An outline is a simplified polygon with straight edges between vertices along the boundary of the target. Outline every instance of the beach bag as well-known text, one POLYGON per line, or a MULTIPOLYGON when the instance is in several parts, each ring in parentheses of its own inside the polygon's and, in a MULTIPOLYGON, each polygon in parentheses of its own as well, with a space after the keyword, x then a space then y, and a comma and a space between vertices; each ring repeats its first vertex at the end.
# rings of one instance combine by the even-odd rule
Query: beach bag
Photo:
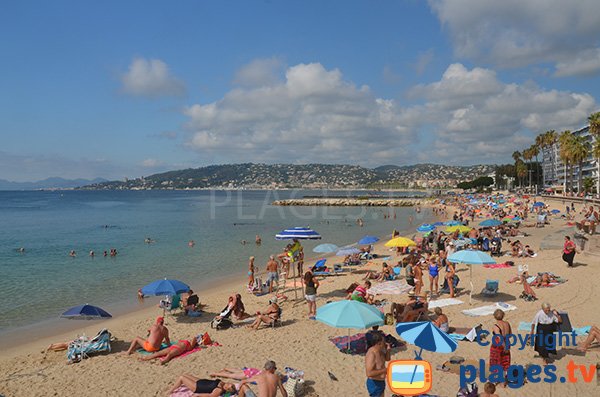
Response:
POLYGON ((201 343, 200 344, 205 346, 209 346, 213 344, 213 342, 210 337, 208 333, 206 333, 208 332, 204 333, 201 339, 201 343))
POLYGON ((232 325, 232 321, 226 318, 222 318, 216 317, 211 321, 211 328, 218 330, 227 329, 231 327, 232 325))
POLYGON ((395 320, 393 314, 389 313, 386 313, 385 316, 385 325, 393 325, 395 324, 395 320))
POLYGON ((457 392, 457 397, 478 397, 478 387, 476 383, 472 383, 468 384, 464 387, 459 389, 458 394, 457 392))
POLYGON ((284 387, 287 393, 288 397, 292 397, 301 396, 304 392, 304 380, 302 379, 296 378, 292 378, 288 377, 288 380, 285 382, 284 387))

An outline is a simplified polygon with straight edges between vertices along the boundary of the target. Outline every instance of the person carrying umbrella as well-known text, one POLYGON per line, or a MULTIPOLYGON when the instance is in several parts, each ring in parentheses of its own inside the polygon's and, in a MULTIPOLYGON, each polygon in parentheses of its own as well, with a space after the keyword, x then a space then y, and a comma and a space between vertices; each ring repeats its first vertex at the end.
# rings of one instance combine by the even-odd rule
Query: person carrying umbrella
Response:
POLYGON ((391 356, 391 350, 390 345, 386 343, 384 337, 379 333, 373 333, 371 336, 371 341, 372 345, 368 350, 365 357, 365 366, 367 379, 366 382, 366 388, 370 397, 380 397, 384 395, 386 384, 385 378, 386 380, 387 369, 386 362, 390 360, 391 356))
POLYGON ((141 348, 148 352, 152 352, 153 353, 159 351, 163 340, 168 345, 170 345, 169 333, 167 327, 164 326, 164 318, 160 316, 156 318, 156 322, 150 328, 148 338, 144 339, 140 337, 135 337, 126 353, 130 356, 137 348, 141 348))

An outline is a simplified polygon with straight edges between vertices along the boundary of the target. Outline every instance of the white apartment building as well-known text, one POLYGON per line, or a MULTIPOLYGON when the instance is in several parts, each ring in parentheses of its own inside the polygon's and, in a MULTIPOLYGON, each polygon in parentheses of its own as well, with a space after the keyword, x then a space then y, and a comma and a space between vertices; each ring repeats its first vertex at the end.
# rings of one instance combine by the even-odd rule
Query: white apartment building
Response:
MULTIPOLYGON (((565 167, 560 158, 560 144, 557 143, 551 147, 542 149, 542 163, 544 188, 551 188, 557 192, 563 192, 565 188, 565 167)), ((599 166, 598 161, 591 156, 591 154, 583 164, 582 171, 582 180, 589 177, 593 178, 596 185, 598 180, 599 166)), ((589 133, 589 125, 573 132, 574 135, 584 137, 589 143, 591 149, 596 139, 589 133)), ((579 169, 576 164, 572 169, 572 176, 571 178, 573 189, 578 190, 579 176, 579 169)), ((597 191, 599 192, 600 186, 596 186, 597 191)))

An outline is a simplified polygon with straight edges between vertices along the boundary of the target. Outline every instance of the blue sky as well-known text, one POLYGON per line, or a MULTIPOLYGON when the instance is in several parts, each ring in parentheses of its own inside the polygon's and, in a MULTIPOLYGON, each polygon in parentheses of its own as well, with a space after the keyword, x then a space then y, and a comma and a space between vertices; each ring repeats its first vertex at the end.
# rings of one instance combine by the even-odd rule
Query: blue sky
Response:
POLYGON ((581 127, 590 113, 598 110, 600 14, 594 1, 531 0, 527 2, 479 0, 383 1, 245 1, 5 2, 0 18, 0 138, 0 178, 20 181, 41 179, 50 176, 119 178, 146 175, 165 170, 231 162, 348 163, 369 166, 434 162, 443 164, 508 162, 513 151, 528 146, 535 135, 548 129, 564 130, 581 127))

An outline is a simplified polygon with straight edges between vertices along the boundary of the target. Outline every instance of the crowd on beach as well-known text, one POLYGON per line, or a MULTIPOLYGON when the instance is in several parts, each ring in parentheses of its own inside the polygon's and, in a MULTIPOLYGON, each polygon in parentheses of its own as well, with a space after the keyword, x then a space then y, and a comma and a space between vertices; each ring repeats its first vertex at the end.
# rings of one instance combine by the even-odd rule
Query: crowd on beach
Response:
MULTIPOLYGON (((451 324, 451 320, 441 307, 429 308, 431 302, 444 296, 454 298, 465 294, 455 263, 449 259, 457 250, 476 249, 501 258, 515 259, 536 257, 537 253, 527 242, 527 228, 542 227, 557 216, 571 222, 576 216, 575 204, 566 207, 566 214, 553 213, 544 205, 535 205, 531 197, 484 195, 473 197, 458 195, 436 201, 432 207, 434 215, 457 227, 450 232, 436 228, 414 238, 414 244, 394 248, 382 263, 379 271, 361 271, 362 267, 373 259, 375 249, 371 244, 361 247, 360 252, 346 256, 340 265, 349 274, 352 281, 346 291, 345 299, 380 307, 390 306, 385 314, 386 324, 420 321, 430 321, 443 332, 449 334, 458 331, 451 324), (371 291, 375 285, 401 279, 409 286, 404 299, 383 301, 371 291), (477 220, 494 219, 501 223, 490 227, 478 225, 477 220)), ((293 240, 279 251, 268 256, 263 273, 259 273, 254 255, 248 259, 246 293, 269 298, 261 310, 247 311, 241 293, 234 293, 210 324, 217 330, 226 329, 243 323, 250 332, 281 325, 282 304, 289 299, 290 281, 302 288, 307 309, 305 314, 309 320, 316 320, 319 291, 323 278, 336 273, 336 267, 306 266, 304 248, 299 240, 293 240)), ((262 368, 225 368, 212 374, 206 379, 184 373, 168 388, 169 395, 184 387, 199 396, 214 396, 229 395, 275 397, 279 391, 284 397, 289 394, 274 361, 268 360, 262 368)), ((124 355, 130 356, 142 351, 138 358, 143 361, 159 360, 163 365, 200 347, 215 344, 207 333, 184 335, 183 339, 173 340, 163 316, 159 316, 150 326, 146 337, 133 337, 124 355)), ((364 362, 368 396, 383 396, 386 388, 387 363, 394 353, 393 347, 403 343, 375 328, 366 333, 367 349, 364 362)), ((543 365, 550 364, 557 351, 537 343, 538 338, 555 333, 565 317, 548 302, 544 302, 532 320, 530 332, 532 343, 543 365)), ((522 299, 528 301, 537 300, 535 289, 561 283, 561 278, 551 273, 530 274, 525 266, 512 281, 523 285, 522 299)), ((160 307, 170 312, 180 310, 181 315, 193 317, 202 315, 203 304, 193 290, 161 302, 160 307)), ((489 352, 489 366, 499 366, 506 372, 511 364, 511 351, 505 344, 491 344, 489 352)), ((498 309, 493 312, 495 322, 490 332, 493 338, 513 333, 512 325, 505 320, 505 311, 498 309)), ((578 248, 571 235, 564 236, 562 258, 568 267, 573 267, 578 248)), ((597 210, 590 206, 581 210, 582 219, 580 225, 585 226, 588 233, 593 234, 599 221, 597 210)), ((585 341, 578 346, 583 353, 600 339, 600 329, 592 325, 585 341)), ((497 397, 495 383, 487 382, 480 396, 497 397)), ((67 349, 68 344, 50 345, 51 350, 67 349)), ((257 235, 254 243, 261 245, 261 237, 257 235)), ((137 298, 144 299, 143 293, 139 289, 137 298)), ((391 237, 398 237, 399 233, 394 230, 391 237)), ((514 261, 506 261, 507 266, 514 265, 514 261)))

